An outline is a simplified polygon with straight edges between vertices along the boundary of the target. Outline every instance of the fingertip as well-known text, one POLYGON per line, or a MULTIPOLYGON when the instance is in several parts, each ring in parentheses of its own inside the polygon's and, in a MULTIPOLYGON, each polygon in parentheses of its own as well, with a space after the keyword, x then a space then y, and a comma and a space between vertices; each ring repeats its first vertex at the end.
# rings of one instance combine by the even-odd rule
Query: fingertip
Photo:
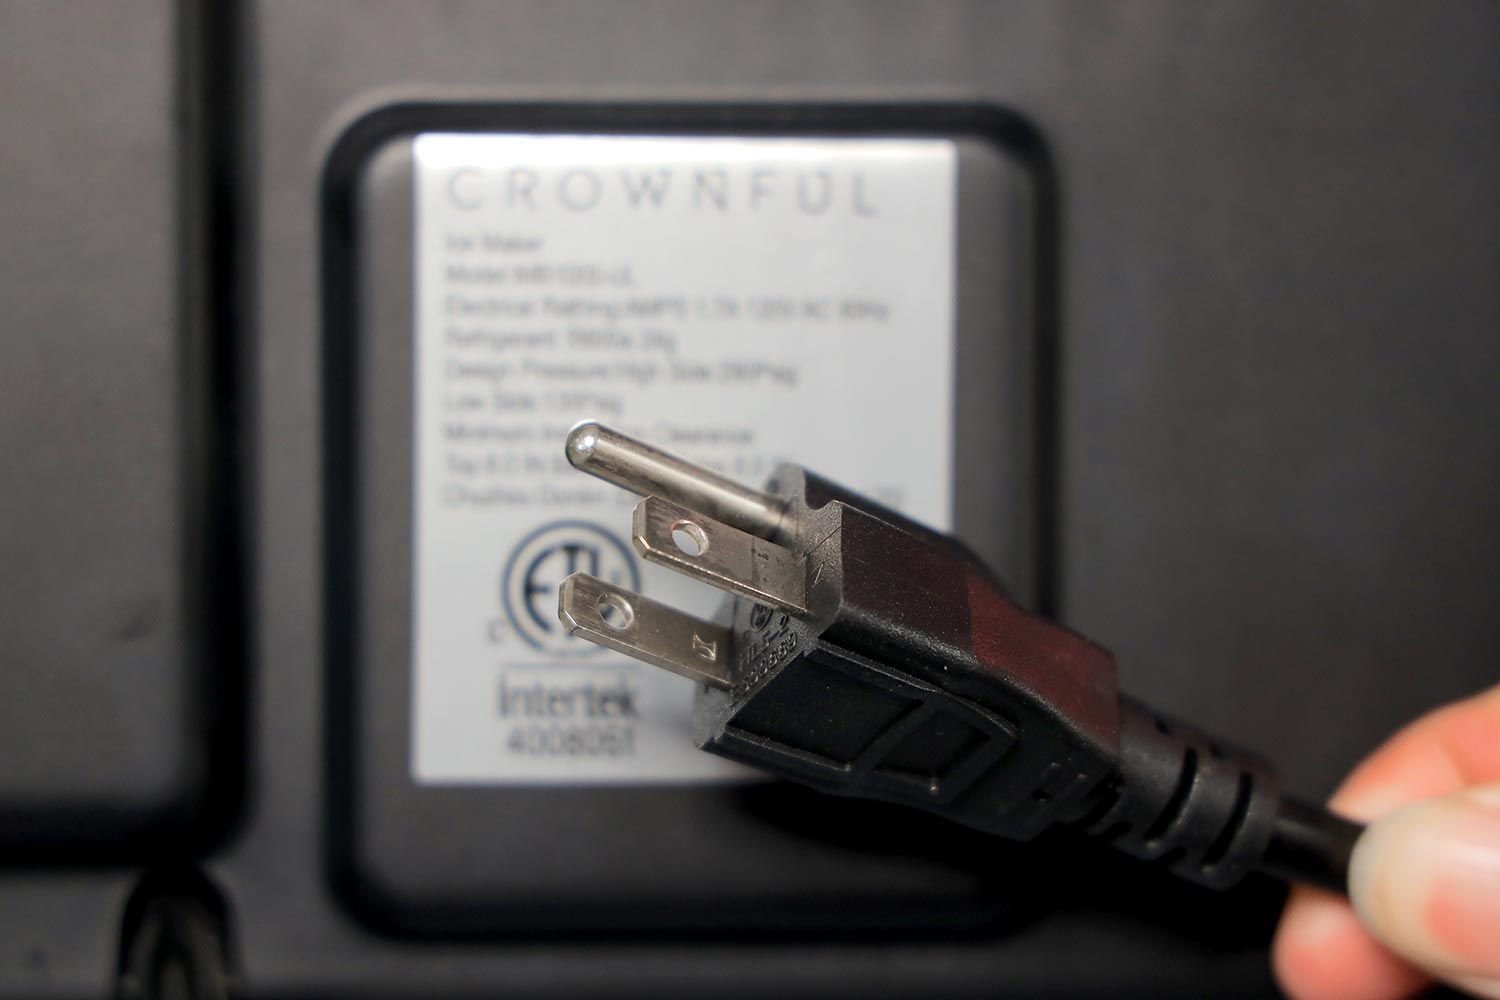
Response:
POLYGON ((1380 938, 1412 960, 1452 975, 1500 977, 1500 848, 1500 785, 1467 789, 1453 795, 1412 804, 1373 824, 1356 845, 1350 873, 1351 896, 1364 920, 1380 938))
MULTIPOLYGON (((1500 781, 1500 758, 1493 753, 1500 740, 1500 684, 1481 695, 1436 710, 1403 728, 1353 771, 1329 804, 1335 811, 1354 819, 1374 821, 1411 802, 1454 793, 1473 784, 1500 781)), ((1286 993, 1298 1000, 1332 1000, 1345 997, 1397 998, 1416 993, 1433 979, 1377 941, 1341 897, 1308 889, 1294 889, 1272 948, 1276 975, 1286 993)), ((1474 891, 1473 877, 1462 881, 1449 880, 1450 891, 1420 911, 1436 937, 1443 939, 1450 954, 1483 952, 1493 959, 1493 934, 1476 948, 1477 909, 1493 901, 1474 891)), ((1500 980, 1455 980, 1477 995, 1500 997, 1500 980)), ((1495 834, 1488 835, 1489 845, 1500 841, 1495 834)), ((1469 967, 1487 967, 1471 960, 1469 967)))
POLYGON ((1299 886, 1293 890, 1273 943, 1273 968, 1283 990, 1295 1000, 1396 1000, 1414 993, 1428 981, 1426 976, 1387 950, 1366 932, 1350 905, 1338 895, 1299 886))

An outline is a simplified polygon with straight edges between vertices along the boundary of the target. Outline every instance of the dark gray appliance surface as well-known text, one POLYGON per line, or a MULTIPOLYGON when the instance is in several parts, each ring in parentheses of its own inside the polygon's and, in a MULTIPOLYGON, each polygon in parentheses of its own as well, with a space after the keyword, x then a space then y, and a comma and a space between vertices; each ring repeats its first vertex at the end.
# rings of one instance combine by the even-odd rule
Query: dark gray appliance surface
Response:
POLYGON ((206 367, 194 291, 180 266, 182 247, 198 224, 183 139, 191 115, 178 102, 178 25, 173 2, 153 0, 126 5, 29 2, 0 4, 0 995, 24 998, 112 996, 122 922, 143 867, 202 843, 210 821, 211 667, 203 573, 208 441, 206 367))
MULTIPOLYGON (((329 757, 348 744, 337 724, 350 693, 328 656, 335 567, 326 564, 329 386, 322 288, 323 171, 340 135, 371 111, 405 102, 607 108, 617 105, 980 107, 1026 122, 1047 165, 1053 210, 1038 247, 1040 347, 1038 598, 1043 607, 1116 651, 1127 690, 1274 757, 1294 792, 1322 796, 1377 739, 1424 708, 1495 683, 1500 642, 1500 392, 1500 6, 1478 0, 1358 3, 843 2, 242 0, 218 53, 238 95, 223 119, 241 126, 221 191, 233 196, 240 305, 215 328, 236 351, 247 636, 243 690, 221 689, 215 710, 243 709, 248 776, 233 829, 173 864, 197 862, 209 882, 176 881, 220 904, 236 997, 1016 995, 1264 996, 1273 993, 1264 951, 1278 893, 1262 882, 1225 897, 1163 884, 1152 873, 1056 842, 1033 849, 992 844, 980 881, 998 919, 958 936, 918 926, 839 934, 615 934, 376 926, 332 884, 343 791, 329 757)), ((159 713, 155 739, 181 733, 189 686, 211 676, 211 657, 167 640, 189 631, 177 571, 185 414, 170 390, 190 322, 173 311, 172 205, 150 179, 161 154, 146 148, 116 165, 96 151, 85 176, 61 216, 0 189, 0 281, 10 312, 0 329, 0 423, 4 452, 0 740, 47 746, 64 668, 100 672, 88 712, 159 713), (121 625, 130 598, 163 594, 153 629, 112 671, 73 649, 121 625), (82 382, 61 378, 59 344, 37 336, 55 328, 91 345, 82 382), (77 393, 100 419, 47 418, 41 401, 77 393), (52 276, 83 261, 97 281, 88 295, 52 276), (76 454, 99 458, 74 491, 61 463, 76 454), (16 235, 62 218, 54 243, 16 235), (60 608, 76 599, 78 629, 64 631, 60 608)), ((155 117, 131 118, 127 82, 165 69, 140 36, 150 27, 104 5, 17 4, 0 23, 50 22, 27 37, 0 31, 4 181, 36 191, 67 179, 32 164, 16 130, 60 144, 110 133, 169 135, 160 82, 155 117)), ((131 890, 149 864, 116 857, 67 868, 0 852, 0 996, 111 996, 131 890)), ((86 724, 68 752, 93 748, 125 789, 174 789, 203 757, 179 735, 122 746, 86 724), (163 753, 146 771, 127 766, 134 751, 163 753)), ((855 816, 807 798, 823 826, 855 816)), ((202 281, 206 261, 183 253, 181 273, 202 281)), ((0 766, 0 816, 16 799, 0 766)), ((629 854, 632 826, 610 848, 629 854)))
POLYGON ((47 4, 9 5, 0 14, 0 422, 0 821, 0 851, 28 857, 141 857, 150 841, 192 820, 205 790, 206 733, 198 565, 202 439, 194 432, 201 396, 181 306, 178 257, 184 207, 179 200, 174 7, 157 1, 133 9, 88 7, 67 28, 47 4))

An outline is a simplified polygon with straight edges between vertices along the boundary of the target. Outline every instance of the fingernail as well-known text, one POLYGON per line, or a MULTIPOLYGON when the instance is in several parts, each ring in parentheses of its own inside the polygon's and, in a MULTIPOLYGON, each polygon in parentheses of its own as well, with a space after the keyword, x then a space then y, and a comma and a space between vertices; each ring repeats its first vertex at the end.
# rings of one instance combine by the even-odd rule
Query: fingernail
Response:
POLYGON ((1458 975, 1500 976, 1500 786, 1490 786, 1411 804, 1372 824, 1356 845, 1350 873, 1350 896, 1362 919, 1386 945, 1413 962, 1458 975))

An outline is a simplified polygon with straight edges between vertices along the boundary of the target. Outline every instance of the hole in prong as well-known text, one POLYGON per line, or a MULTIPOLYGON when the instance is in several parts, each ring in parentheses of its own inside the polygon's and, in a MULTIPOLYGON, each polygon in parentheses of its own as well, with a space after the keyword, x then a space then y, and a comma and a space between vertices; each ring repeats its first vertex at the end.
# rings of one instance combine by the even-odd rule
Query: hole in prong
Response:
POLYGON ((600 595, 597 605, 599 615, 604 624, 610 628, 618 631, 622 631, 629 628, 633 622, 634 612, 629 603, 625 599, 614 593, 605 593, 600 595))
POLYGON ((708 548, 708 537, 701 527, 690 521, 680 520, 674 522, 669 528, 673 542, 680 551, 687 556, 694 557, 702 555, 708 548))

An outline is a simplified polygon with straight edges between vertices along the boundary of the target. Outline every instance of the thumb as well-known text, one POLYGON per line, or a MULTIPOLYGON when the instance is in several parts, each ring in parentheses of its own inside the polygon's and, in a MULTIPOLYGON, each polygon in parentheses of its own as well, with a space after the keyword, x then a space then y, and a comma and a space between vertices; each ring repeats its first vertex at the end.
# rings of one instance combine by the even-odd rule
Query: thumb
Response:
POLYGON ((1500 997, 1500 785, 1490 785, 1412 803, 1372 823, 1355 846, 1349 874, 1350 897, 1358 914, 1375 936, 1396 953, 1460 987, 1485 996, 1500 997))

